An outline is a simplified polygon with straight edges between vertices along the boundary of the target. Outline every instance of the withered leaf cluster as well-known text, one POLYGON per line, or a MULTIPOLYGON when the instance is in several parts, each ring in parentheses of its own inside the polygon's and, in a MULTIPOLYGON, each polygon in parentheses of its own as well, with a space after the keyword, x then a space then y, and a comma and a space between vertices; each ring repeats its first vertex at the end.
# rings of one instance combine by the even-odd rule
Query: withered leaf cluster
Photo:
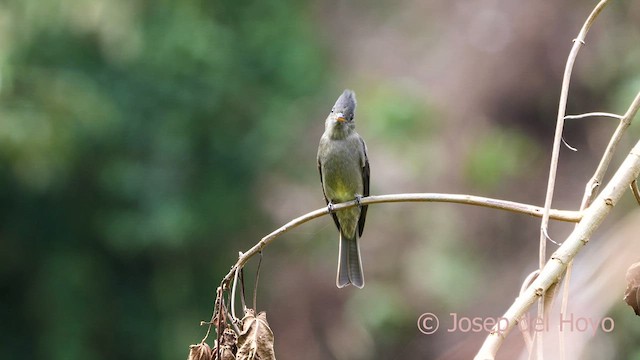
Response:
POLYGON ((274 343, 274 335, 268 324, 265 312, 260 312, 256 317, 254 309, 246 309, 244 318, 240 322, 241 327, 239 335, 229 327, 225 329, 219 342, 220 350, 217 349, 218 343, 211 349, 205 342, 195 345, 191 345, 188 360, 275 360, 274 343))

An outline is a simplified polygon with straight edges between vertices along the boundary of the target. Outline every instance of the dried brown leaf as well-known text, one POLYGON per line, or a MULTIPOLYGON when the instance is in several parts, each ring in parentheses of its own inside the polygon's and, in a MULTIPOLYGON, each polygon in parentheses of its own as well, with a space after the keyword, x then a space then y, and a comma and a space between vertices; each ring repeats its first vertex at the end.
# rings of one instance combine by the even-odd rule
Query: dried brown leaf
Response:
POLYGON ((204 342, 196 345, 190 345, 190 350, 188 360, 212 360, 213 356, 213 353, 211 349, 208 344, 204 342))
POLYGON ((236 360, 275 360, 274 345, 274 335, 268 324, 265 312, 260 312, 256 318, 254 309, 247 309, 245 316, 242 320, 242 329, 238 341, 238 351, 236 355, 236 360))

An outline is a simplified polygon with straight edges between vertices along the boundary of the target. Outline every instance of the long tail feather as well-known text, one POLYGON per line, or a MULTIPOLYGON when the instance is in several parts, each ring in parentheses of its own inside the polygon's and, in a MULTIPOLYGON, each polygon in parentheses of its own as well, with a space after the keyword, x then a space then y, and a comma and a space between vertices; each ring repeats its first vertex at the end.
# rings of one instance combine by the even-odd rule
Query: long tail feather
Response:
POLYGON ((364 280, 358 238, 357 232, 351 240, 341 233, 340 238, 338 270, 336 284, 338 288, 341 288, 351 284, 359 288, 364 287, 364 280))

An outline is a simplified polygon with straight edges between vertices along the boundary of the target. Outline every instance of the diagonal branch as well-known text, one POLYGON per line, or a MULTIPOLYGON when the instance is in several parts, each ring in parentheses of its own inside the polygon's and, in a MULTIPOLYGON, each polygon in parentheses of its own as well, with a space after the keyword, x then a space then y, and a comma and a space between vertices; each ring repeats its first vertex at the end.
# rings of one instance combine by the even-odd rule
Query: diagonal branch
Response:
POLYGON ((494 359, 498 350, 513 327, 517 324, 518 320, 545 292, 551 286, 557 282, 576 255, 588 242, 592 235, 625 192, 631 182, 637 178, 640 173, 640 141, 638 141, 618 170, 602 192, 583 213, 583 217, 570 235, 545 265, 536 279, 513 303, 503 316, 506 322, 506 326, 502 325, 499 329, 495 327, 485 340, 474 360, 481 360, 494 359))

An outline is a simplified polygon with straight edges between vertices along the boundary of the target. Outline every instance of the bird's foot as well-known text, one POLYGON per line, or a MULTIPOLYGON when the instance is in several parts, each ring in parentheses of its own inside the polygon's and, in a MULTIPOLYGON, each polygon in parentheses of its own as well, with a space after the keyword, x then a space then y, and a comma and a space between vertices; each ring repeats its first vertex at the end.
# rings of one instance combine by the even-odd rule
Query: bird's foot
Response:
POLYGON ((329 214, 332 214, 334 211, 334 205, 332 201, 329 201, 328 205, 327 203, 327 207, 329 214))
POLYGON ((361 204, 361 201, 363 197, 362 195, 356 194, 355 199, 357 206, 359 207, 363 206, 361 204))

